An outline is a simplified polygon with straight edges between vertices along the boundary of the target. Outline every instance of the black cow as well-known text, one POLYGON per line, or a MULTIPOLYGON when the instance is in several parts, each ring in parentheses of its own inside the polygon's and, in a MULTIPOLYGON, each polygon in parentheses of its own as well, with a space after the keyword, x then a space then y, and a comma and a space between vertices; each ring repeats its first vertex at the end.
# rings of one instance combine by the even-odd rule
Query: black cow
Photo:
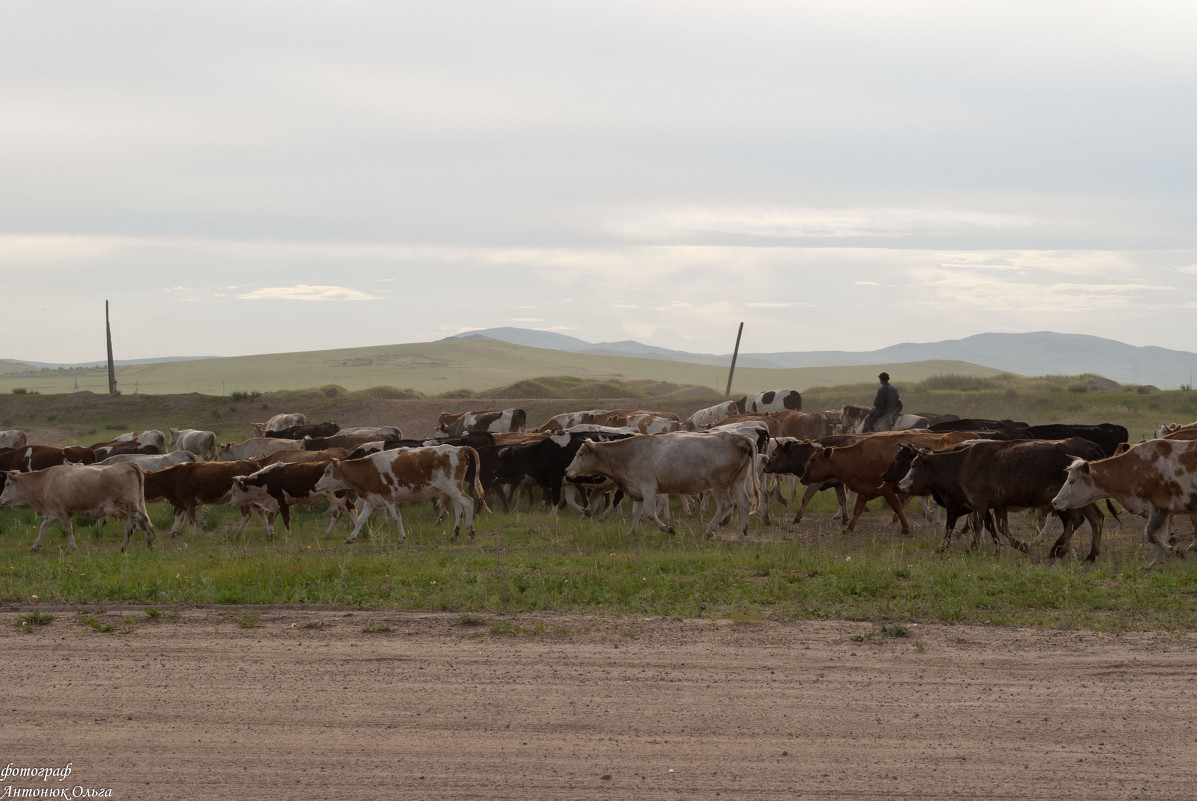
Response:
POLYGON ((548 437, 538 442, 519 446, 507 446, 499 449, 496 480, 505 484, 520 484, 526 475, 544 490, 553 508, 560 504, 566 470, 583 442, 622 439, 632 435, 621 435, 596 432, 583 432, 567 433, 563 432, 548 437))
POLYGON ((297 425, 274 431, 268 430, 263 433, 265 437, 289 439, 302 439, 306 437, 319 438, 335 436, 340 430, 338 423, 325 421, 321 423, 313 424, 297 425))
POLYGON ((1113 456, 1119 444, 1128 443, 1128 430, 1120 425, 1103 423, 1095 425, 1073 424, 1052 424, 1028 426, 1029 436, 1034 439, 1059 440, 1074 437, 1080 437, 1096 444, 1101 448, 1101 458, 1113 456))

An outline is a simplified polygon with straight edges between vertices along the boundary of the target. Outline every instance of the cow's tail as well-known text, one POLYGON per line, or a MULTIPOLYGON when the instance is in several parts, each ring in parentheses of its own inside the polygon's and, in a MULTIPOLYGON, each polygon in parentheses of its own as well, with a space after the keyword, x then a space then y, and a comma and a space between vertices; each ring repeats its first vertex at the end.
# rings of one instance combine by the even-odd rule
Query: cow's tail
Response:
POLYGON ((146 509, 145 486, 145 478, 146 472, 142 465, 135 462, 130 462, 136 476, 138 485, 138 504, 134 521, 137 526, 147 534, 147 541, 152 541, 153 537, 154 527, 146 509))
POLYGON ((474 468, 474 479, 472 483, 472 489, 475 498, 488 513, 492 511, 485 501, 485 494, 480 481, 481 464, 478 452, 473 448, 469 446, 462 446, 468 460, 472 459, 474 468))

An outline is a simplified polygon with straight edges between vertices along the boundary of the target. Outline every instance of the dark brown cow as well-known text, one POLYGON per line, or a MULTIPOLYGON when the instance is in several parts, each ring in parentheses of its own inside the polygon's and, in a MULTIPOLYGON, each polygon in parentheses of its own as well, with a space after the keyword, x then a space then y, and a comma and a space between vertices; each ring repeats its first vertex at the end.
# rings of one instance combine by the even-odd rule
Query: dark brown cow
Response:
POLYGON ((89 448, 81 446, 60 447, 44 445, 29 445, 0 454, 0 470, 17 470, 28 472, 66 464, 77 464, 90 465, 96 461, 95 453, 89 448))
MULTIPOLYGON (((1064 441, 1032 440, 984 440, 934 453, 922 448, 911 463, 909 471, 898 485, 903 491, 920 494, 937 487, 955 497, 960 497, 971 510, 973 530, 972 547, 976 547, 983 524, 993 533, 993 523, 987 519, 991 510, 998 528, 1011 545, 1025 552, 1029 548, 1011 535, 1007 520, 1010 509, 1051 509, 1052 501, 1064 483, 1067 467, 1079 456, 1100 454, 1098 446, 1087 440, 1075 438, 1064 441)), ((1080 509, 1080 515, 1063 515, 1065 531, 1051 549, 1051 556, 1062 556, 1081 516, 1090 523, 1092 535, 1089 561, 1095 560, 1099 553, 1103 516, 1091 502, 1080 509)))

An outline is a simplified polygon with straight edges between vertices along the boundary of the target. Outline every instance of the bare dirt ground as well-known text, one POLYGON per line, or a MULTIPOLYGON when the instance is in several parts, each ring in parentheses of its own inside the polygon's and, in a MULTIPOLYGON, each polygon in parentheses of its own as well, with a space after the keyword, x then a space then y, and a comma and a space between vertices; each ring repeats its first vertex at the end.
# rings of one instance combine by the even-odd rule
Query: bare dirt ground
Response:
POLYGON ((57 620, 29 634, 12 625, 24 609, 0 613, 4 659, 0 766, 72 768, 65 782, 7 778, 0 787, 106 790, 119 799, 443 798, 447 799, 838 798, 1192 798, 1197 712, 1194 635, 1117 635, 943 626, 909 626, 908 636, 886 637, 871 623, 802 622, 743 625, 722 621, 543 615, 463 619, 461 615, 240 607, 187 609, 150 619, 142 609, 109 609, 95 618, 118 629, 104 634, 79 623, 76 609, 54 609, 57 620))

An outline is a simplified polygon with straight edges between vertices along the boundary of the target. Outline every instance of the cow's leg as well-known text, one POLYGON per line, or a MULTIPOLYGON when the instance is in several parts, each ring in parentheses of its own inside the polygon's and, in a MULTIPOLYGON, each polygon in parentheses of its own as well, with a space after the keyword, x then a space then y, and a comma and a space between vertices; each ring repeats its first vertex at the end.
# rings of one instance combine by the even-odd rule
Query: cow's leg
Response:
POLYGON ((60 526, 65 533, 67 538, 68 545, 67 554, 72 553, 76 548, 76 543, 73 534, 73 527, 69 515, 60 521, 60 526))
POLYGON ((854 529, 859 519, 867 507, 867 502, 862 494, 858 494, 856 500, 851 518, 847 524, 845 531, 851 533, 854 529))
POLYGON ((31 547, 30 552, 36 551, 41 546, 42 540, 45 534, 56 520, 48 517, 43 519, 43 521, 40 526, 38 535, 31 547))
POLYGON ((400 542, 405 541, 406 535, 400 509, 400 504, 394 502, 389 500, 385 502, 385 507, 390 513, 395 520, 400 542))
POLYGON ((900 522, 902 535, 910 535, 910 526, 903 509, 904 504, 891 488, 882 495, 894 511, 900 522))
POLYGON ((645 492, 642 504, 642 509, 647 510, 648 517, 662 530, 672 535, 676 533, 672 525, 662 521, 659 514, 658 503, 658 494, 655 489, 645 492))
MULTIPOLYGON (((1008 509, 1005 507, 1000 507, 994 510, 999 519, 999 528, 1003 536, 1010 546, 1018 550, 1023 553, 1029 553, 1029 547, 1024 543, 1013 536, 1010 531, 1008 520, 1008 509)), ((1068 535, 1071 536, 1071 531, 1068 535)))
POLYGON ((355 542, 360 531, 365 522, 370 516, 375 509, 370 501, 363 501, 363 507, 361 511, 354 522, 354 526, 352 531, 345 541, 348 544, 355 542))
POLYGON ((1175 551, 1166 543, 1161 535, 1161 529, 1165 529, 1170 513, 1165 509, 1156 507, 1152 510, 1145 528, 1145 537, 1148 542, 1156 546, 1156 555, 1146 567, 1151 568, 1158 562, 1167 558, 1171 553, 1181 554, 1182 552, 1175 551))
POLYGON ((712 535, 715 528, 728 522, 735 509, 726 491, 721 488, 712 488, 710 492, 715 501, 716 508, 714 515, 706 527, 705 536, 709 539, 712 535))
POLYGON ((187 510, 183 507, 175 507, 171 530, 169 536, 173 538, 177 537, 187 518, 187 510))
MULTIPOLYGON (((806 487, 797 510, 792 520, 792 525, 797 525, 800 523, 806 508, 810 502, 817 494, 823 488, 823 484, 813 484, 806 487)), ((839 490, 839 496, 842 500, 842 485, 839 490)))

